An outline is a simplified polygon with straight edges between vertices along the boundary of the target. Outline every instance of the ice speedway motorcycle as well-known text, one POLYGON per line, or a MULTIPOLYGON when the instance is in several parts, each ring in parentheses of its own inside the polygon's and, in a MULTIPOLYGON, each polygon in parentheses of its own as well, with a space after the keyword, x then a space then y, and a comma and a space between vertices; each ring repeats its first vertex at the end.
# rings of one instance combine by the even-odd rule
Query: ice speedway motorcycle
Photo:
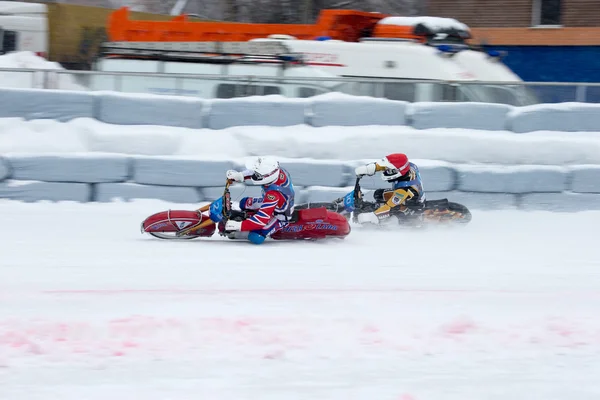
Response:
MULTIPOLYGON (((146 218, 141 225, 141 231, 160 239, 192 239, 206 237, 212 237, 217 230, 221 236, 236 239, 235 234, 224 230, 226 220, 234 220, 241 221, 253 215, 256 210, 240 211, 232 208, 231 199, 229 188, 231 181, 227 180, 223 196, 197 210, 171 210, 158 212, 146 218)), ((301 204, 299 209, 294 210, 288 223, 284 228, 270 236, 272 240, 316 240, 328 238, 334 238, 343 239, 351 232, 349 220, 342 215, 323 207, 305 207, 301 204)))
MULTIPOLYGON (((396 217, 398 224, 410 227, 416 227, 421 228, 430 225, 463 225, 467 224, 471 221, 472 217, 471 213, 466 206, 458 203, 449 201, 445 198, 436 200, 425 200, 424 204, 420 205, 414 205, 410 204, 398 206, 391 209, 388 221, 393 221, 392 217, 396 217), (422 213, 422 219, 414 220, 408 220, 406 211, 413 211, 412 210, 422 213)), ((352 218, 353 222, 358 223, 357 218, 359 214, 373 212, 390 199, 393 193, 384 193, 383 200, 384 203, 366 201, 360 186, 361 177, 357 177, 354 189, 344 196, 336 199, 330 202, 321 202, 309 203, 296 206, 296 209, 313 209, 325 208, 330 211, 338 213, 348 219, 352 218)), ((388 226, 390 223, 384 223, 383 226, 388 226)))
MULTIPOLYGON (((345 238, 351 231, 349 220, 356 222, 358 214, 375 211, 381 204, 364 200, 364 196, 360 186, 361 177, 357 177, 354 189, 344 196, 329 202, 317 202, 296 205, 288 225, 270 237, 275 240, 312 240, 328 238, 345 238)), ((231 182, 227 181, 223 196, 198 210, 171 210, 158 212, 146 218, 141 225, 141 231, 160 239, 192 239, 213 236, 218 229, 219 235, 234 239, 231 233, 224 230, 225 223, 228 219, 242 221, 257 211, 241 211, 232 209, 229 187, 231 182)), ((390 217, 395 216, 401 225, 406 223, 405 214, 406 209, 415 208, 422 214, 418 227, 434 224, 464 225, 470 222, 472 217, 471 212, 464 205, 444 199, 426 200, 423 205, 404 205, 390 209, 390 217)), ((389 200, 384 195, 384 201, 389 200)))

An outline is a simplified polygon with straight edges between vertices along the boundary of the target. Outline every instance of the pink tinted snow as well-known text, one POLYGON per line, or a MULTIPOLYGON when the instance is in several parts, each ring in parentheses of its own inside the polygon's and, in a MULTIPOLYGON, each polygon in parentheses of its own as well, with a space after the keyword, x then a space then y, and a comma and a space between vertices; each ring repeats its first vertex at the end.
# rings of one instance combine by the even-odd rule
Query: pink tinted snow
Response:
POLYGON ((600 347, 600 330, 579 321, 549 319, 528 325, 494 326, 475 321, 467 317, 458 317, 438 325, 400 318, 394 321, 364 322, 352 319, 331 320, 315 318, 215 318, 183 319, 136 316, 92 323, 73 321, 10 320, 0 321, 0 359, 10 360, 16 357, 51 355, 60 360, 81 357, 98 357, 155 356, 163 358, 182 357, 191 354, 202 357, 220 357, 225 352, 235 352, 241 356, 274 360, 296 356, 299 351, 310 349, 325 358, 343 355, 348 351, 372 355, 378 352, 411 352, 417 354, 436 354, 477 351, 492 353, 507 347, 523 350, 534 347, 550 351, 587 346, 600 347))

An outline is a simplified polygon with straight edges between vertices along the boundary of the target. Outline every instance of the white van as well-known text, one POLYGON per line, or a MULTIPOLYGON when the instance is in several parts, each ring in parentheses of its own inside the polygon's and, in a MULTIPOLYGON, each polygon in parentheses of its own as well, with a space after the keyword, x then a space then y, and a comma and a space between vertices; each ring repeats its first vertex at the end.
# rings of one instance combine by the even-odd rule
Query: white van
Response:
POLYGON ((347 87, 351 92, 412 102, 417 101, 478 101, 518 105, 536 103, 535 99, 519 86, 494 86, 500 91, 496 92, 486 85, 460 85, 460 83, 483 81, 508 82, 521 82, 522 80, 500 61, 499 56, 468 49, 464 45, 442 44, 435 46, 427 45, 409 40, 364 39, 360 42, 347 42, 335 40, 302 40, 270 38, 252 40, 259 42, 284 42, 292 51, 304 54, 308 65, 314 66, 330 73, 345 77, 392 79, 397 81, 382 83, 357 83, 347 87), (455 81, 459 85, 443 85, 428 83, 408 83, 401 80, 455 81))
POLYGON ((48 40, 48 31, 47 8, 46 4, 20 2, 0 1, 0 54, 4 54, 15 51, 30 51, 39 56, 47 57, 49 45, 48 40))
POLYGON ((320 69, 297 62, 297 57, 289 53, 289 49, 286 45, 275 43, 226 42, 117 42, 103 44, 102 49, 105 54, 94 63, 94 70, 98 72, 115 72, 124 73, 131 72, 131 75, 115 74, 97 75, 91 76, 87 85, 90 90, 112 90, 124 92, 181 95, 209 98, 227 98, 248 96, 277 94, 288 97, 308 97, 332 91, 340 91, 344 83, 337 81, 314 81, 307 79, 294 81, 294 78, 316 78, 325 79, 338 77, 320 69), (201 79, 189 77, 189 75, 202 75, 201 79), (159 73, 164 75, 142 75, 159 73))
POLYGON ((358 84, 351 87, 352 91, 378 97, 409 101, 475 101, 524 105, 538 102, 526 89, 518 85, 467 85, 468 82, 523 82, 520 78, 502 62, 500 53, 474 50, 466 44, 465 39, 470 37, 469 27, 451 18, 427 17, 387 17, 378 21, 373 28, 372 36, 363 37, 357 42, 324 39, 314 40, 300 40, 288 35, 272 35, 266 38, 251 40, 259 42, 285 42, 292 51, 304 54, 308 63, 336 75, 347 77, 390 79, 398 82, 358 84), (403 83, 402 80, 453 81, 457 84, 437 85, 426 83, 403 83))

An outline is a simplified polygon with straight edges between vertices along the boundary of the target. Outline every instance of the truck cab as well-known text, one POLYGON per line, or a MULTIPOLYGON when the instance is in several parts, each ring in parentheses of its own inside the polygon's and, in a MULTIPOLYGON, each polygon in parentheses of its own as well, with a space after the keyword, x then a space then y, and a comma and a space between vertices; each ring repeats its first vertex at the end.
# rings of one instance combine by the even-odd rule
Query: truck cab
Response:
POLYGON ((4 54, 17 51, 29 51, 34 53, 39 56, 47 57, 48 51, 48 35, 47 6, 44 4, 19 2, 0 1, 0 54, 4 54))

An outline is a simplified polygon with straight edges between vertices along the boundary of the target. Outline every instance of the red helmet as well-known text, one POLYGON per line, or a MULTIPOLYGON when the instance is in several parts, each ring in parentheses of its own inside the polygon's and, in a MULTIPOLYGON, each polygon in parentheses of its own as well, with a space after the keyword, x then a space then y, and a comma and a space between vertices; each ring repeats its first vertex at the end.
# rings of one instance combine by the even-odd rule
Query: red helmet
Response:
POLYGON ((382 175, 382 179, 386 181, 391 181, 395 180, 404 176, 410 172, 410 165, 408 157, 402 153, 395 153, 387 156, 376 163, 385 169, 382 175))

